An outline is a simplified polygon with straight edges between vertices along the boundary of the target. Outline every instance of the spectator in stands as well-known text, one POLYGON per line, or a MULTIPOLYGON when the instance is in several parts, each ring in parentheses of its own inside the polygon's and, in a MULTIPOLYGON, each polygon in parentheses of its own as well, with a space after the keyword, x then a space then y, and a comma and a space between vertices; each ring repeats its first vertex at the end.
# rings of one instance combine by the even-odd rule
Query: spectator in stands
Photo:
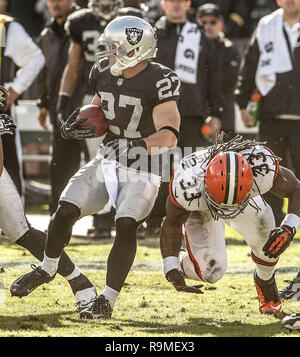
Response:
MULTIPOLYGON (((299 139, 300 123, 300 49, 299 44, 300 16, 300 0, 277 0, 280 9, 261 19, 250 41, 242 63, 236 94, 236 100, 240 107, 244 126, 249 127, 255 121, 247 109, 248 102, 252 94, 257 88, 262 97, 260 104, 260 122, 259 133, 260 139, 268 142, 268 146, 283 158, 283 165, 286 166, 288 148, 296 176, 300 178, 300 143, 299 139)), ((282 200, 270 195, 267 200, 273 209, 277 226, 279 225, 284 216, 282 212, 282 200)))
POLYGON ((219 6, 221 10, 221 13, 224 18, 224 32, 226 37, 230 38, 239 38, 248 36, 248 32, 246 28, 246 20, 249 15, 248 7, 248 3, 253 1, 237 0, 214 0, 210 1, 204 0, 192 0, 192 10, 191 15, 195 16, 197 9, 201 6, 209 2, 219 6))
MULTIPOLYGON (((33 41, 22 26, 13 18, 6 15, 0 15, 0 19, 1 33, 4 34, 4 42, 5 46, 2 50, 1 63, 1 77, 0 84, 5 86, 8 90, 9 94, 6 107, 6 113, 10 115, 15 121, 15 103, 20 96, 32 83, 39 73, 45 62, 44 56, 39 48, 33 41), (19 69, 16 71, 17 66, 19 69)), ((15 135, 7 135, 3 137, 4 165, 9 174, 16 186, 20 195, 23 195, 22 151, 19 132, 17 128, 15 135)))
MULTIPOLYGON (((38 88, 39 98, 37 103, 40 109, 38 119, 42 127, 46 130, 48 129, 47 119, 48 113, 53 127, 52 158, 50 165, 51 198, 50 203, 50 214, 52 215, 56 210, 61 193, 70 178, 78 171, 80 163, 83 142, 76 140, 67 140, 62 138, 60 131, 60 127, 61 123, 58 122, 56 110, 60 83, 63 72, 68 59, 68 52, 70 41, 64 29, 64 25, 68 15, 79 8, 72 6, 72 0, 47 0, 48 9, 52 16, 50 22, 41 33, 38 43, 45 57, 46 61, 45 65, 38 78, 38 88), (64 159, 68 156, 68 160, 64 159)), ((70 99, 67 110, 72 111, 81 104, 81 87, 77 86, 74 93, 70 99)))
MULTIPOLYGON (((199 26, 189 21, 187 15, 189 8, 189 1, 183 0, 167 0, 161 3, 166 14, 156 23, 158 42, 158 49, 157 56, 155 60, 159 63, 175 70, 182 83, 181 88, 181 96, 178 105, 181 116, 180 139, 180 146, 182 151, 189 147, 190 152, 195 151, 197 147, 202 147, 208 145, 208 143, 201 133, 201 129, 206 120, 211 127, 212 132, 216 128, 221 129, 221 117, 223 109, 223 101, 219 78, 217 58, 217 53, 212 41, 205 36, 200 30, 199 26)), ((162 220, 165 213, 165 204, 167 193, 167 187, 162 183, 156 203, 147 222, 147 234, 158 233, 162 220)))
POLYGON ((226 133, 225 142, 232 138, 234 134, 235 123, 234 90, 236 85, 240 63, 240 56, 237 48, 230 40, 225 37, 223 32, 224 26, 224 20, 219 6, 208 2, 207 4, 200 6, 197 11, 196 17, 198 24, 202 26, 207 37, 213 41, 217 49, 218 57, 218 63, 224 101, 224 107, 222 123, 222 130, 226 133))

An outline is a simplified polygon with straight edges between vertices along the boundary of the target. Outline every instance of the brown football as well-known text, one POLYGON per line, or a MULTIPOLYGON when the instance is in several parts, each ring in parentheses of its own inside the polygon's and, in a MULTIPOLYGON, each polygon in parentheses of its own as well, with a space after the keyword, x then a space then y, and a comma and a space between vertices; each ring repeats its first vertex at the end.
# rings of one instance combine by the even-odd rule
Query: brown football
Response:
POLYGON ((104 113, 102 109, 98 106, 93 104, 82 106, 79 113, 76 118, 76 120, 82 119, 83 118, 87 118, 88 120, 87 122, 81 125, 81 127, 86 128, 94 126, 96 127, 97 134, 97 138, 103 135, 107 132, 109 126, 104 113))

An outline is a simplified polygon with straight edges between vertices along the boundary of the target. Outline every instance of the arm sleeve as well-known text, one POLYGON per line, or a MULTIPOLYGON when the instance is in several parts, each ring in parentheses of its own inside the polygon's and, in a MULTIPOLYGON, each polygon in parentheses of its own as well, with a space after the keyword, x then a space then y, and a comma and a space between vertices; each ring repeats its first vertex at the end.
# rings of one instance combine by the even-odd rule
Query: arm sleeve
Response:
POLYGON ((47 86, 46 79, 47 75, 46 68, 45 65, 40 72, 37 78, 37 88, 39 96, 37 104, 39 108, 45 108, 49 109, 48 106, 48 99, 47 86))
POLYGON ((92 68, 89 74, 89 87, 92 91, 94 93, 98 94, 97 85, 97 83, 99 79, 100 73, 97 68, 96 63, 92 68))
MULTIPOLYGON (((46 77, 47 79, 47 73, 46 66, 44 65, 37 78, 37 89, 39 97, 37 102, 37 106, 40 108, 47 108, 48 110, 48 97, 47 82, 46 77)), ((43 53, 43 38, 41 34, 37 42, 38 45, 41 49, 43 53)))
POLYGON ((5 55, 11 58, 16 65, 21 68, 17 72, 16 76, 12 82, 7 85, 20 94, 24 92, 32 83, 39 73, 45 63, 45 59, 40 49, 33 41, 20 24, 16 22, 12 22, 10 25, 7 36, 7 46, 5 50, 5 55))
POLYGON ((76 24, 73 18, 71 17, 72 18, 68 18, 65 24, 65 30, 67 34, 70 38, 72 40, 78 44, 80 44, 81 46, 82 40, 82 36, 79 30, 79 28, 81 28, 78 24, 76 27, 76 24))
POLYGON ((248 45, 244 56, 242 61, 238 78, 237 87, 235 94, 235 98, 237 103, 241 109, 245 109, 252 94, 255 88, 255 77, 257 69, 260 53, 258 45, 256 38, 256 31, 252 36, 252 37, 248 45))

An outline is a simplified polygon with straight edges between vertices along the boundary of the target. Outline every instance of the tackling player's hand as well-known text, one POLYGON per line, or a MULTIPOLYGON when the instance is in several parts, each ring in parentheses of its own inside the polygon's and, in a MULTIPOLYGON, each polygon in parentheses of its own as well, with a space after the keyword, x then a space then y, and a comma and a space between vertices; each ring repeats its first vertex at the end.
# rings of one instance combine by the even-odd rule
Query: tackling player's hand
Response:
POLYGON ((183 273, 181 272, 177 269, 171 269, 166 275, 167 280, 172 284, 177 291, 181 292, 194 293, 198 294, 202 294, 204 293, 200 289, 203 285, 192 286, 186 285, 183 273))
POLYGON ((115 139, 107 144, 105 147, 104 158, 107 159, 115 159, 120 156, 127 153, 131 148, 136 147, 142 147, 146 149, 146 144, 144 140, 142 139, 136 139, 132 140, 126 139, 115 139))
POLYGON ((94 127, 82 128, 81 125, 85 123, 88 119, 89 118, 83 118, 79 120, 76 121, 76 118, 79 112, 80 112, 80 108, 77 108, 61 126, 61 134, 63 138, 68 139, 79 139, 93 138, 97 137, 96 127, 94 127))
POLYGON ((0 114, 0 135, 8 134, 13 135, 15 132, 16 126, 10 116, 6 114, 0 114))
POLYGON ((285 225, 283 225, 279 227, 274 229, 270 232, 270 235, 268 240, 264 246, 263 249, 265 255, 270 258, 276 258, 286 250, 290 244, 295 234, 295 229, 285 225))

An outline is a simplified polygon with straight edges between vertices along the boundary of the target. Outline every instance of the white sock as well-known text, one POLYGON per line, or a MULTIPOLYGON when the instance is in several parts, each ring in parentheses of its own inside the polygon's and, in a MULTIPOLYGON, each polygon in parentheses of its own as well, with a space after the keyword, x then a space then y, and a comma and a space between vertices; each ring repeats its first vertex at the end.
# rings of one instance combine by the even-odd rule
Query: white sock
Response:
POLYGON ((109 301, 111 305, 112 309, 114 307, 116 300, 120 292, 113 289, 106 285, 105 286, 104 290, 100 293, 100 295, 104 295, 109 301))
POLYGON ((266 281, 270 279, 271 279, 275 270, 275 267, 269 267, 260 265, 256 267, 256 271, 259 278, 266 281))
POLYGON ((75 266, 73 271, 70 275, 63 277, 68 281, 69 281, 79 276, 81 273, 80 269, 76 266, 75 266))
POLYGON ((44 258, 41 265, 41 268, 48 273, 50 277, 53 277, 56 273, 58 268, 58 264, 60 259, 60 257, 56 258, 48 258, 44 252, 44 258))

